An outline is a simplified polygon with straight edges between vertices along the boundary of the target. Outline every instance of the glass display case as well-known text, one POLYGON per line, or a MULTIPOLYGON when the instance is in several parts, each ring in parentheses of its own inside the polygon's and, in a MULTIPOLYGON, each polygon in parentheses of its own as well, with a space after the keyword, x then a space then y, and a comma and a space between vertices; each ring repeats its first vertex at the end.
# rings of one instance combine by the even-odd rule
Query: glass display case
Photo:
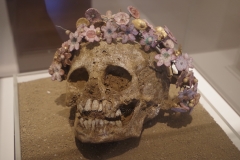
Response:
MULTIPOLYGON (((4 25, 0 25, 0 29, 6 32, 7 37, 12 38, 0 38, 4 45, 5 50, 1 50, 0 68, 4 68, 4 72, 11 71, 13 67, 16 74, 16 65, 20 73, 11 78, 0 79, 0 85, 8 84, 4 87, 1 87, 2 99, 1 114, 6 111, 11 112, 12 103, 10 109, 5 107, 7 99, 3 98, 6 93, 14 95, 14 103, 13 107, 14 115, 2 116, 4 122, 10 122, 9 126, 14 127, 14 151, 15 159, 21 159, 21 152, 18 99, 18 84, 24 82, 29 82, 43 78, 49 77, 47 71, 56 50, 65 41, 69 39, 65 32, 61 27, 75 32, 76 22, 80 17, 84 17, 85 10, 92 7, 97 9, 100 13, 105 15, 106 11, 110 10, 114 13, 121 11, 127 11, 127 6, 131 5, 138 8, 141 18, 146 20, 155 26, 162 26, 167 25, 171 30, 181 46, 183 53, 188 53, 194 60, 194 75, 198 78, 199 84, 199 90, 202 96, 200 102, 206 111, 213 117, 216 122, 224 131, 236 147, 240 150, 240 101, 239 97, 240 91, 240 45, 239 41, 240 35, 239 21, 240 13, 239 7, 240 1, 234 0, 214 0, 210 1, 184 0, 177 1, 171 0, 164 0, 160 1, 154 0, 145 1, 141 0, 121 0, 114 1, 104 0, 100 1, 96 0, 86 1, 72 0, 74 1, 58 0, 60 1, 42 0, 36 2, 13 0, 4 2, 6 9, 4 25), (13 87, 11 81, 14 81, 14 88, 13 92, 6 92, 7 86, 13 87), (14 125, 7 118, 14 119, 14 125), (5 41, 9 44, 13 46, 5 46, 5 41), (9 63, 7 60, 9 56, 9 63)), ((2 125, 1 129, 2 135, 7 135, 8 131, 2 129, 7 125, 2 125)), ((8 141, 1 137, 3 143, 8 143, 8 141)), ((3 145, 0 151, 5 151, 3 145)), ((9 96, 11 101, 13 97, 9 96)), ((10 154, 6 152, 5 155, 10 154)))

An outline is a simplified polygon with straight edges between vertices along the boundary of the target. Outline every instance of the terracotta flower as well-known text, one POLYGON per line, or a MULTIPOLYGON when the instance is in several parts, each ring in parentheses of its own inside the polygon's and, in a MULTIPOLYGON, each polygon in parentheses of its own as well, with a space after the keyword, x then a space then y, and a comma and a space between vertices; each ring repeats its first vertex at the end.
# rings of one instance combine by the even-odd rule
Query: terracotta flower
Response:
POLYGON ((129 22, 129 18, 130 18, 128 14, 124 12, 118 12, 118 13, 114 15, 114 18, 117 24, 120 25, 127 25, 129 22))
POLYGON ((136 18, 140 18, 140 14, 138 10, 134 7, 132 6, 128 6, 127 8, 132 17, 136 18))
POLYGON ((170 39, 166 39, 168 40, 163 41, 163 45, 167 48, 172 48, 173 50, 174 46, 174 42, 170 39))
POLYGON ((97 35, 97 29, 98 29, 100 28, 95 29, 94 25, 92 25, 88 28, 86 27, 84 28, 85 32, 82 34, 84 35, 86 40, 90 42, 99 41, 100 40, 98 36, 97 35))
POLYGON ((77 50, 79 49, 79 43, 81 42, 82 38, 82 37, 77 31, 74 33, 71 32, 69 35, 69 39, 70 38, 68 41, 69 49, 70 52, 74 50, 74 49, 77 50))
POLYGON ((68 52, 68 44, 69 43, 65 42, 61 45, 63 46, 57 50, 54 57, 54 60, 60 63, 65 67, 67 66, 65 65, 71 65, 71 63, 70 59, 72 55, 72 54, 68 52))
POLYGON ((156 31, 153 25, 152 25, 145 19, 143 19, 149 28, 155 32, 156 31))
POLYGON ((182 92, 179 92, 179 96, 178 94, 179 99, 184 100, 188 100, 193 99, 193 98, 196 93, 196 92, 192 90, 194 89, 189 89, 185 88, 182 92))
POLYGON ((120 35, 122 38, 122 43, 127 43, 127 41, 135 41, 135 35, 139 34, 138 33, 138 31, 134 28, 134 24, 133 26, 132 24, 128 26, 122 25, 120 26, 122 27, 120 27, 123 32, 120 33, 120 35))
POLYGON ((199 93, 196 93, 194 96, 194 101, 195 99, 194 105, 197 105, 199 102, 199 100, 201 96, 199 93))
POLYGON ((49 68, 49 70, 48 70, 50 75, 52 75, 51 79, 54 80, 56 80, 61 81, 62 79, 62 75, 64 75, 64 70, 61 69, 62 65, 63 64, 59 63, 53 62, 49 68))
POLYGON ((142 33, 143 39, 141 39, 140 44, 146 46, 144 47, 145 51, 148 51, 150 49, 150 45, 151 47, 155 47, 157 43, 157 35, 154 34, 153 30, 148 31, 150 32, 146 32, 146 31, 142 33))
POLYGON ((109 21, 108 21, 106 25, 107 26, 102 26, 101 29, 104 33, 104 38, 106 39, 107 43, 111 43, 112 41, 112 39, 116 39, 117 37, 117 33, 115 32, 117 28, 109 21))
POLYGON ((115 15, 112 15, 112 13, 109 9, 106 13, 106 15, 101 15, 102 19, 107 22, 108 21, 112 21, 115 15))
POLYGON ((167 34, 167 35, 173 42, 177 44, 177 40, 173 35, 171 31, 169 30, 167 26, 164 26, 164 29, 167 34))
POLYGON ((178 56, 176 60, 176 63, 175 64, 178 71, 182 71, 187 69, 187 64, 188 66, 187 61, 183 56, 178 56))
POLYGON ((175 60, 176 58, 177 57, 173 54, 174 52, 174 50, 173 49, 169 49, 167 50, 164 48, 160 50, 161 54, 158 54, 155 56, 156 57, 154 58, 158 60, 157 65, 158 66, 160 66, 164 64, 165 66, 169 67, 171 65, 171 61, 175 60))
POLYGON ((183 83, 183 79, 187 77, 188 72, 186 71, 182 71, 180 75, 177 80, 176 85, 177 89, 179 86, 180 88, 183 83))
POLYGON ((84 31, 85 32, 84 28, 88 26, 85 24, 80 24, 77 28, 77 33, 78 31, 79 35, 83 35, 84 31))
POLYGON ((68 41, 67 41, 63 43, 62 42, 62 47, 61 47, 64 51, 68 51, 69 47, 68 41))
POLYGON ((176 107, 170 109, 176 112, 180 112, 183 113, 189 111, 189 108, 185 103, 181 102, 180 105, 179 105, 176 107))
POLYGON ((98 22, 102 20, 101 15, 97 10, 93 8, 89 8, 85 13, 85 17, 91 22, 93 23, 98 22))
POLYGON ((65 68, 67 65, 71 65, 71 63, 70 59, 72 55, 71 53, 66 52, 62 54, 61 55, 60 57, 61 59, 62 64, 65 68))
POLYGON ((193 64, 192 63, 193 59, 190 57, 189 57, 187 53, 184 54, 177 57, 176 62, 175 64, 177 69, 178 69, 178 71, 188 70, 189 68, 193 68, 193 64))
POLYGON ((187 76, 189 80, 189 86, 191 87, 194 83, 194 78, 195 80, 194 73, 191 71, 190 70, 187 76))
POLYGON ((183 57, 187 60, 188 66, 190 68, 194 68, 193 63, 192 65, 193 61, 193 58, 191 57, 186 53, 182 55, 184 56, 183 57))

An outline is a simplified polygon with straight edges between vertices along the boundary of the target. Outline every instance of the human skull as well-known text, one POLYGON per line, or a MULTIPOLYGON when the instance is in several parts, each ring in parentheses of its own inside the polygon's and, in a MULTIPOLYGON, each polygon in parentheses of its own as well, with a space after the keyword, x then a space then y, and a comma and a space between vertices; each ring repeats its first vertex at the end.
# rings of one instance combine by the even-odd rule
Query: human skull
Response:
POLYGON ((141 134, 144 122, 155 117, 159 112, 160 108, 163 103, 163 100, 167 98, 170 84, 167 73, 167 69, 165 66, 159 67, 154 66, 154 57, 157 53, 154 51, 147 53, 141 49, 141 45, 134 43, 128 44, 116 43, 108 44, 103 41, 98 43, 85 43, 81 44, 80 53, 74 57, 67 79, 67 87, 66 102, 67 106, 76 107, 74 126, 75 135, 81 142, 99 143, 106 142, 117 141, 132 137, 139 137, 141 134))

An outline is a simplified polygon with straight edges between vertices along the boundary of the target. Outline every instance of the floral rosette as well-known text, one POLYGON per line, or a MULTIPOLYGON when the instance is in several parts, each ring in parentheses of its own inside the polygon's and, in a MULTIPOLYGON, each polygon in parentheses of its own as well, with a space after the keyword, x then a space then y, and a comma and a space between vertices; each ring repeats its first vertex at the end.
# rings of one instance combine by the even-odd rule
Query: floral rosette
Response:
POLYGON ((121 11, 115 14, 108 10, 105 15, 101 15, 96 9, 92 8, 88 9, 85 13, 85 17, 79 18, 76 23, 77 30, 73 32, 66 30, 66 34, 69 35, 69 40, 63 43, 61 47, 56 50, 53 61, 49 68, 49 73, 52 77, 52 80, 61 81, 65 79, 69 70, 75 52, 74 51, 79 49, 81 42, 87 42, 92 43, 101 41, 105 41, 108 43, 116 42, 126 43, 135 41, 142 45, 143 49, 147 52, 153 49, 158 51, 155 57, 157 67, 164 65, 169 68, 171 80, 175 81, 176 87, 180 89, 179 93, 169 105, 171 105, 171 111, 176 112, 185 112, 190 113, 199 101, 200 95, 197 91, 198 82, 192 70, 194 68, 193 64, 193 59, 186 53, 182 53, 181 48, 175 49, 175 45, 177 45, 177 40, 167 26, 162 27, 160 26, 155 27, 145 20, 140 18, 140 12, 134 7, 130 5, 127 9, 129 13, 126 13, 121 11))

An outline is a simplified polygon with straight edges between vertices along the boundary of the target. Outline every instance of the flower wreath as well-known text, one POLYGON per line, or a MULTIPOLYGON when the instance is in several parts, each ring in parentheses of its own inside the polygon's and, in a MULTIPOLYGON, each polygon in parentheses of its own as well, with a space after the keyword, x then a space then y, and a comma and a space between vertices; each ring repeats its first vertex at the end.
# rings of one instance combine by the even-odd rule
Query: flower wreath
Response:
POLYGON ((194 67, 192 63, 193 59, 186 53, 182 53, 181 48, 174 49, 174 45, 178 42, 167 26, 161 27, 162 26, 154 27, 144 19, 140 19, 140 13, 134 6, 128 6, 128 10, 129 14, 121 11, 113 15, 111 11, 107 11, 105 15, 101 15, 96 9, 92 8, 88 9, 85 13, 85 18, 78 19, 76 23, 77 30, 73 32, 65 29, 68 36, 69 34, 69 40, 63 43, 61 47, 56 50, 53 61, 49 69, 49 74, 52 76, 52 80, 56 80, 61 81, 66 78, 68 72, 70 67, 74 52, 74 50, 79 50, 80 44, 82 42, 91 42, 103 40, 110 44, 115 40, 121 40, 123 44, 132 41, 137 41, 143 46, 145 51, 149 51, 151 49, 155 49, 160 53, 155 56, 158 66, 164 65, 169 68, 171 78, 175 78, 176 82, 176 88, 180 87, 179 95, 172 100, 166 100, 167 104, 171 105, 171 110, 177 112, 186 112, 191 113, 194 107, 199 101, 200 95, 197 91, 198 81, 195 77, 193 71, 189 69, 194 67), (130 22, 130 18, 134 19, 130 22))

